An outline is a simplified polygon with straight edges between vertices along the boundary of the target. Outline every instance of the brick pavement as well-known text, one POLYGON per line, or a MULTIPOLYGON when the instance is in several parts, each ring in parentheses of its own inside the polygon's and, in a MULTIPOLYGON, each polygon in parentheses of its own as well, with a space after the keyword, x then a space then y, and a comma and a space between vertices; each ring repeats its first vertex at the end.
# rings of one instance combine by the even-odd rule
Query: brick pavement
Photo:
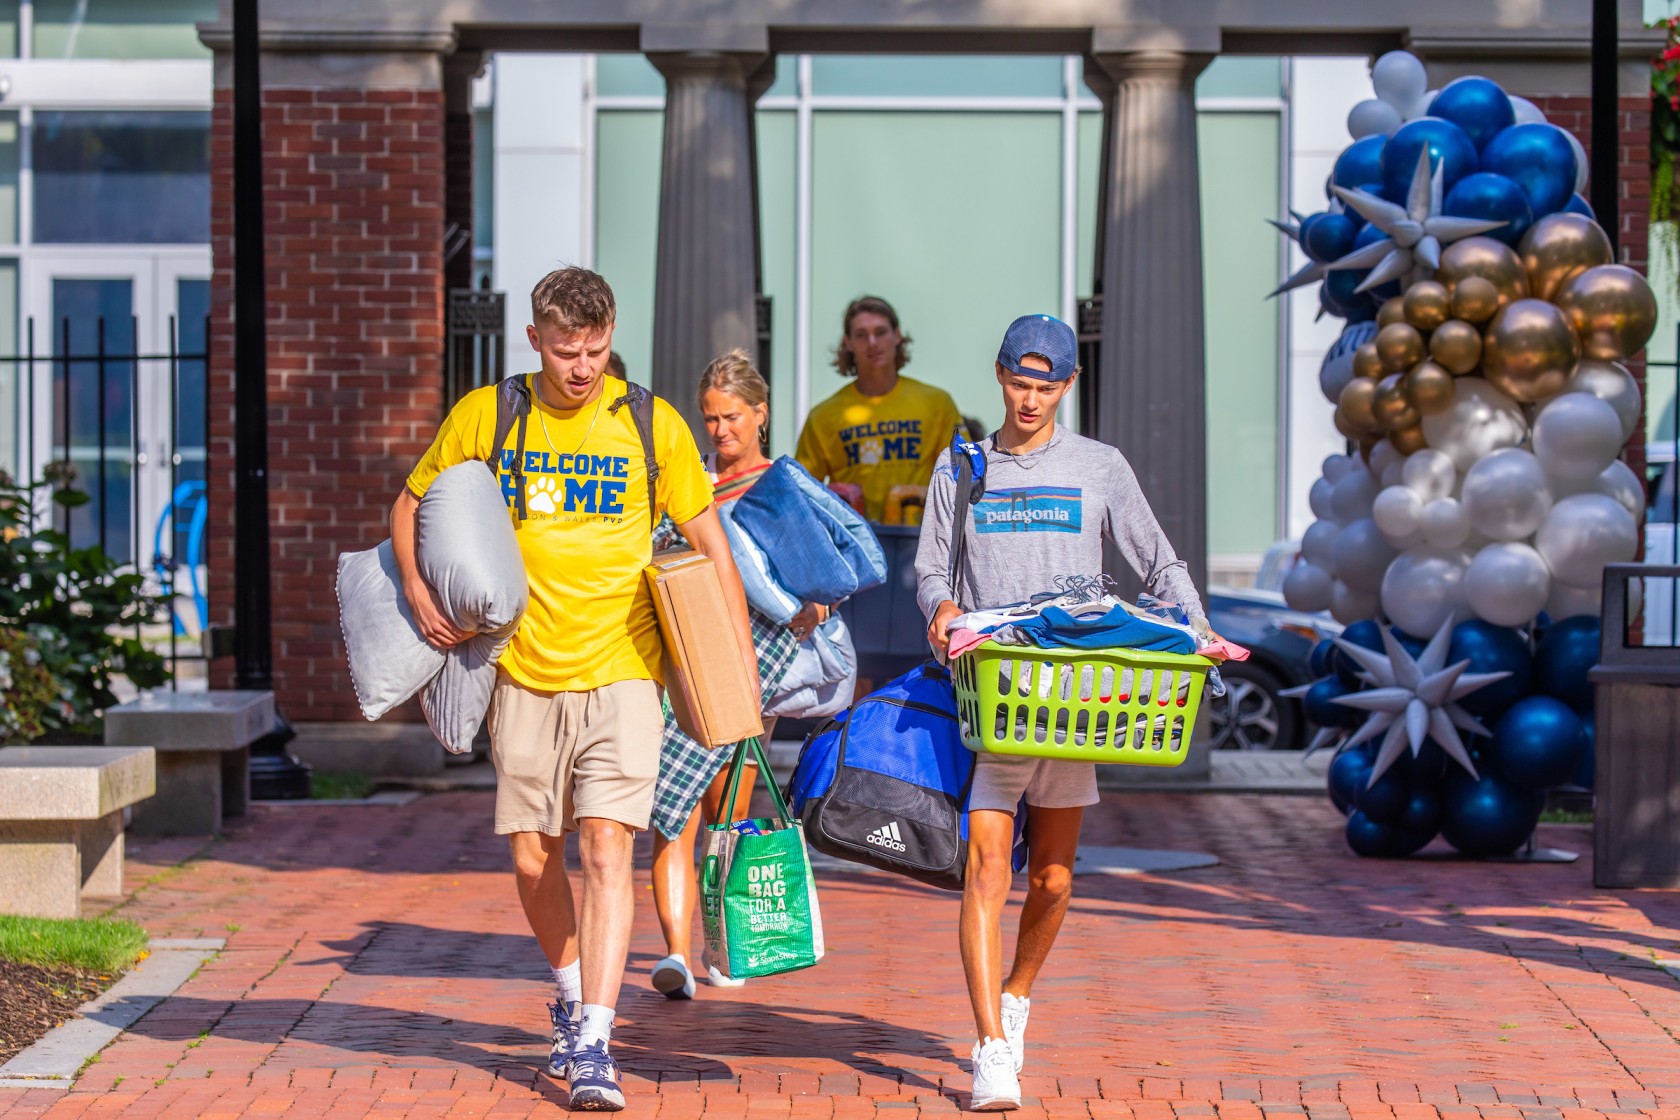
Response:
MULTIPOLYGON (((1680 954, 1680 894, 1593 890, 1586 828, 1546 827, 1541 842, 1584 852, 1574 866, 1360 861, 1343 850, 1336 812, 1314 798, 1111 793, 1087 820, 1088 842, 1216 851, 1222 867, 1132 879, 1083 875, 1056 954, 1036 993, 1022 1116, 1034 1120, 1574 1120, 1621 1115, 1680 1120, 1680 983, 1653 963, 1680 954)), ((103 1053, 71 1091, 0 1090, 0 1116, 254 1116, 509 1117, 559 1114, 565 1091, 537 1073, 545 1053, 547 972, 522 922, 502 843, 488 833, 489 794, 429 795, 406 807, 264 809, 177 869, 202 841, 136 842, 131 882, 147 881, 123 910, 159 937, 226 936, 228 949, 103 1053)), ((883 875, 823 874, 820 885, 831 953, 817 969, 671 1004, 646 988, 646 970, 662 952, 649 904, 640 913, 615 1047, 627 1073, 632 1117, 690 1120, 898 1120, 959 1109, 969 1084, 961 1065, 971 1039, 954 940, 956 897, 883 875)))

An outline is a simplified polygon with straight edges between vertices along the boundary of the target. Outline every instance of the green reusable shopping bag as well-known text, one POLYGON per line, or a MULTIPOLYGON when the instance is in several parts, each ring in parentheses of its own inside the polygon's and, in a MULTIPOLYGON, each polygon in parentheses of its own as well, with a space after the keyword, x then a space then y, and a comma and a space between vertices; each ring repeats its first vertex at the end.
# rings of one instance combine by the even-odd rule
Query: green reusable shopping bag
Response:
POLYGON ((750 823, 760 834, 738 832, 734 823, 708 826, 702 874, 702 910, 709 960, 730 978, 760 977, 807 968, 818 962, 825 952, 818 900, 800 822, 794 820, 772 778, 768 761, 757 737, 739 743, 732 762, 723 805, 732 807, 750 749, 771 792, 776 817, 753 819, 750 823))

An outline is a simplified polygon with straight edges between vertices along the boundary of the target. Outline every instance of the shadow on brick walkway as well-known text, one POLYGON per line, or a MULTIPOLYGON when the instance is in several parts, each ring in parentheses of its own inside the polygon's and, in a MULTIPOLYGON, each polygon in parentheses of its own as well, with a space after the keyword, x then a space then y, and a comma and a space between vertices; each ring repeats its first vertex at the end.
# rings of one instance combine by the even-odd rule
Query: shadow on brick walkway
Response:
MULTIPOLYGON (((1548 826, 1541 842, 1583 852, 1576 865, 1485 864, 1442 858, 1373 863, 1349 855, 1329 804, 1302 797, 1112 793, 1087 818, 1088 843, 1213 851, 1220 866, 1164 876, 1078 876, 1069 921, 1033 999, 1024 1116, 1145 1120, 1592 1120, 1600 1113, 1680 1118, 1680 983, 1655 963, 1680 955, 1680 894, 1593 889, 1588 829, 1548 826)), ((547 971, 523 923, 501 840, 489 834, 490 795, 451 792, 399 807, 262 809, 211 846, 171 840, 135 844, 133 882, 146 881, 123 910, 159 937, 227 936, 227 950, 111 1046, 70 1093, 0 1089, 0 1115, 514 1116, 556 1114, 566 1095, 538 1072, 546 1051, 547 971)), ((661 953, 642 852, 637 930, 614 1045, 626 1072, 633 1115, 736 1120, 878 1117, 954 1111, 965 1102, 971 1030, 955 943, 957 896, 878 874, 820 874, 830 954, 816 969, 670 1003, 647 988, 647 968, 661 953)))

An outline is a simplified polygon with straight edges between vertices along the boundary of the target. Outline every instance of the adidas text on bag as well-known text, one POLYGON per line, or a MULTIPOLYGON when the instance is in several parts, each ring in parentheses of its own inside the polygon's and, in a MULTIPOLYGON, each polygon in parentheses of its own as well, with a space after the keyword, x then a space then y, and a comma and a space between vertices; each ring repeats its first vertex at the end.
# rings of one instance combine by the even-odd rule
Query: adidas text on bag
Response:
POLYGON ((906 852, 907 846, 902 842, 897 821, 878 828, 865 836, 865 841, 872 844, 899 852, 906 852))

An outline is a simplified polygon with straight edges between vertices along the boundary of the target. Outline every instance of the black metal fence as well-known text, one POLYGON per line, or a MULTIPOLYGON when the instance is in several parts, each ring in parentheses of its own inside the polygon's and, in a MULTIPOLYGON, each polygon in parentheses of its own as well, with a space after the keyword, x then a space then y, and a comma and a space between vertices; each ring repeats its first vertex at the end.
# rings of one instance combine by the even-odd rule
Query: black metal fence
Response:
POLYGON ((38 339, 34 320, 26 322, 20 355, 0 356, 0 370, 10 377, 16 418, 15 472, 22 481, 38 481, 52 472, 88 496, 86 503, 71 507, 43 500, 31 514, 68 536, 73 547, 98 546, 120 565, 143 573, 150 588, 169 598, 170 616, 153 627, 137 626, 136 636, 165 655, 176 680, 183 663, 204 660, 202 637, 208 622, 204 547, 209 514, 207 472, 209 323, 169 321, 161 352, 143 352, 137 319, 63 318, 46 339, 38 339))
POLYGON ((452 289, 447 292, 445 363, 445 408, 450 407, 472 389, 494 382, 504 376, 506 360, 505 315, 505 293, 472 289, 452 289))

